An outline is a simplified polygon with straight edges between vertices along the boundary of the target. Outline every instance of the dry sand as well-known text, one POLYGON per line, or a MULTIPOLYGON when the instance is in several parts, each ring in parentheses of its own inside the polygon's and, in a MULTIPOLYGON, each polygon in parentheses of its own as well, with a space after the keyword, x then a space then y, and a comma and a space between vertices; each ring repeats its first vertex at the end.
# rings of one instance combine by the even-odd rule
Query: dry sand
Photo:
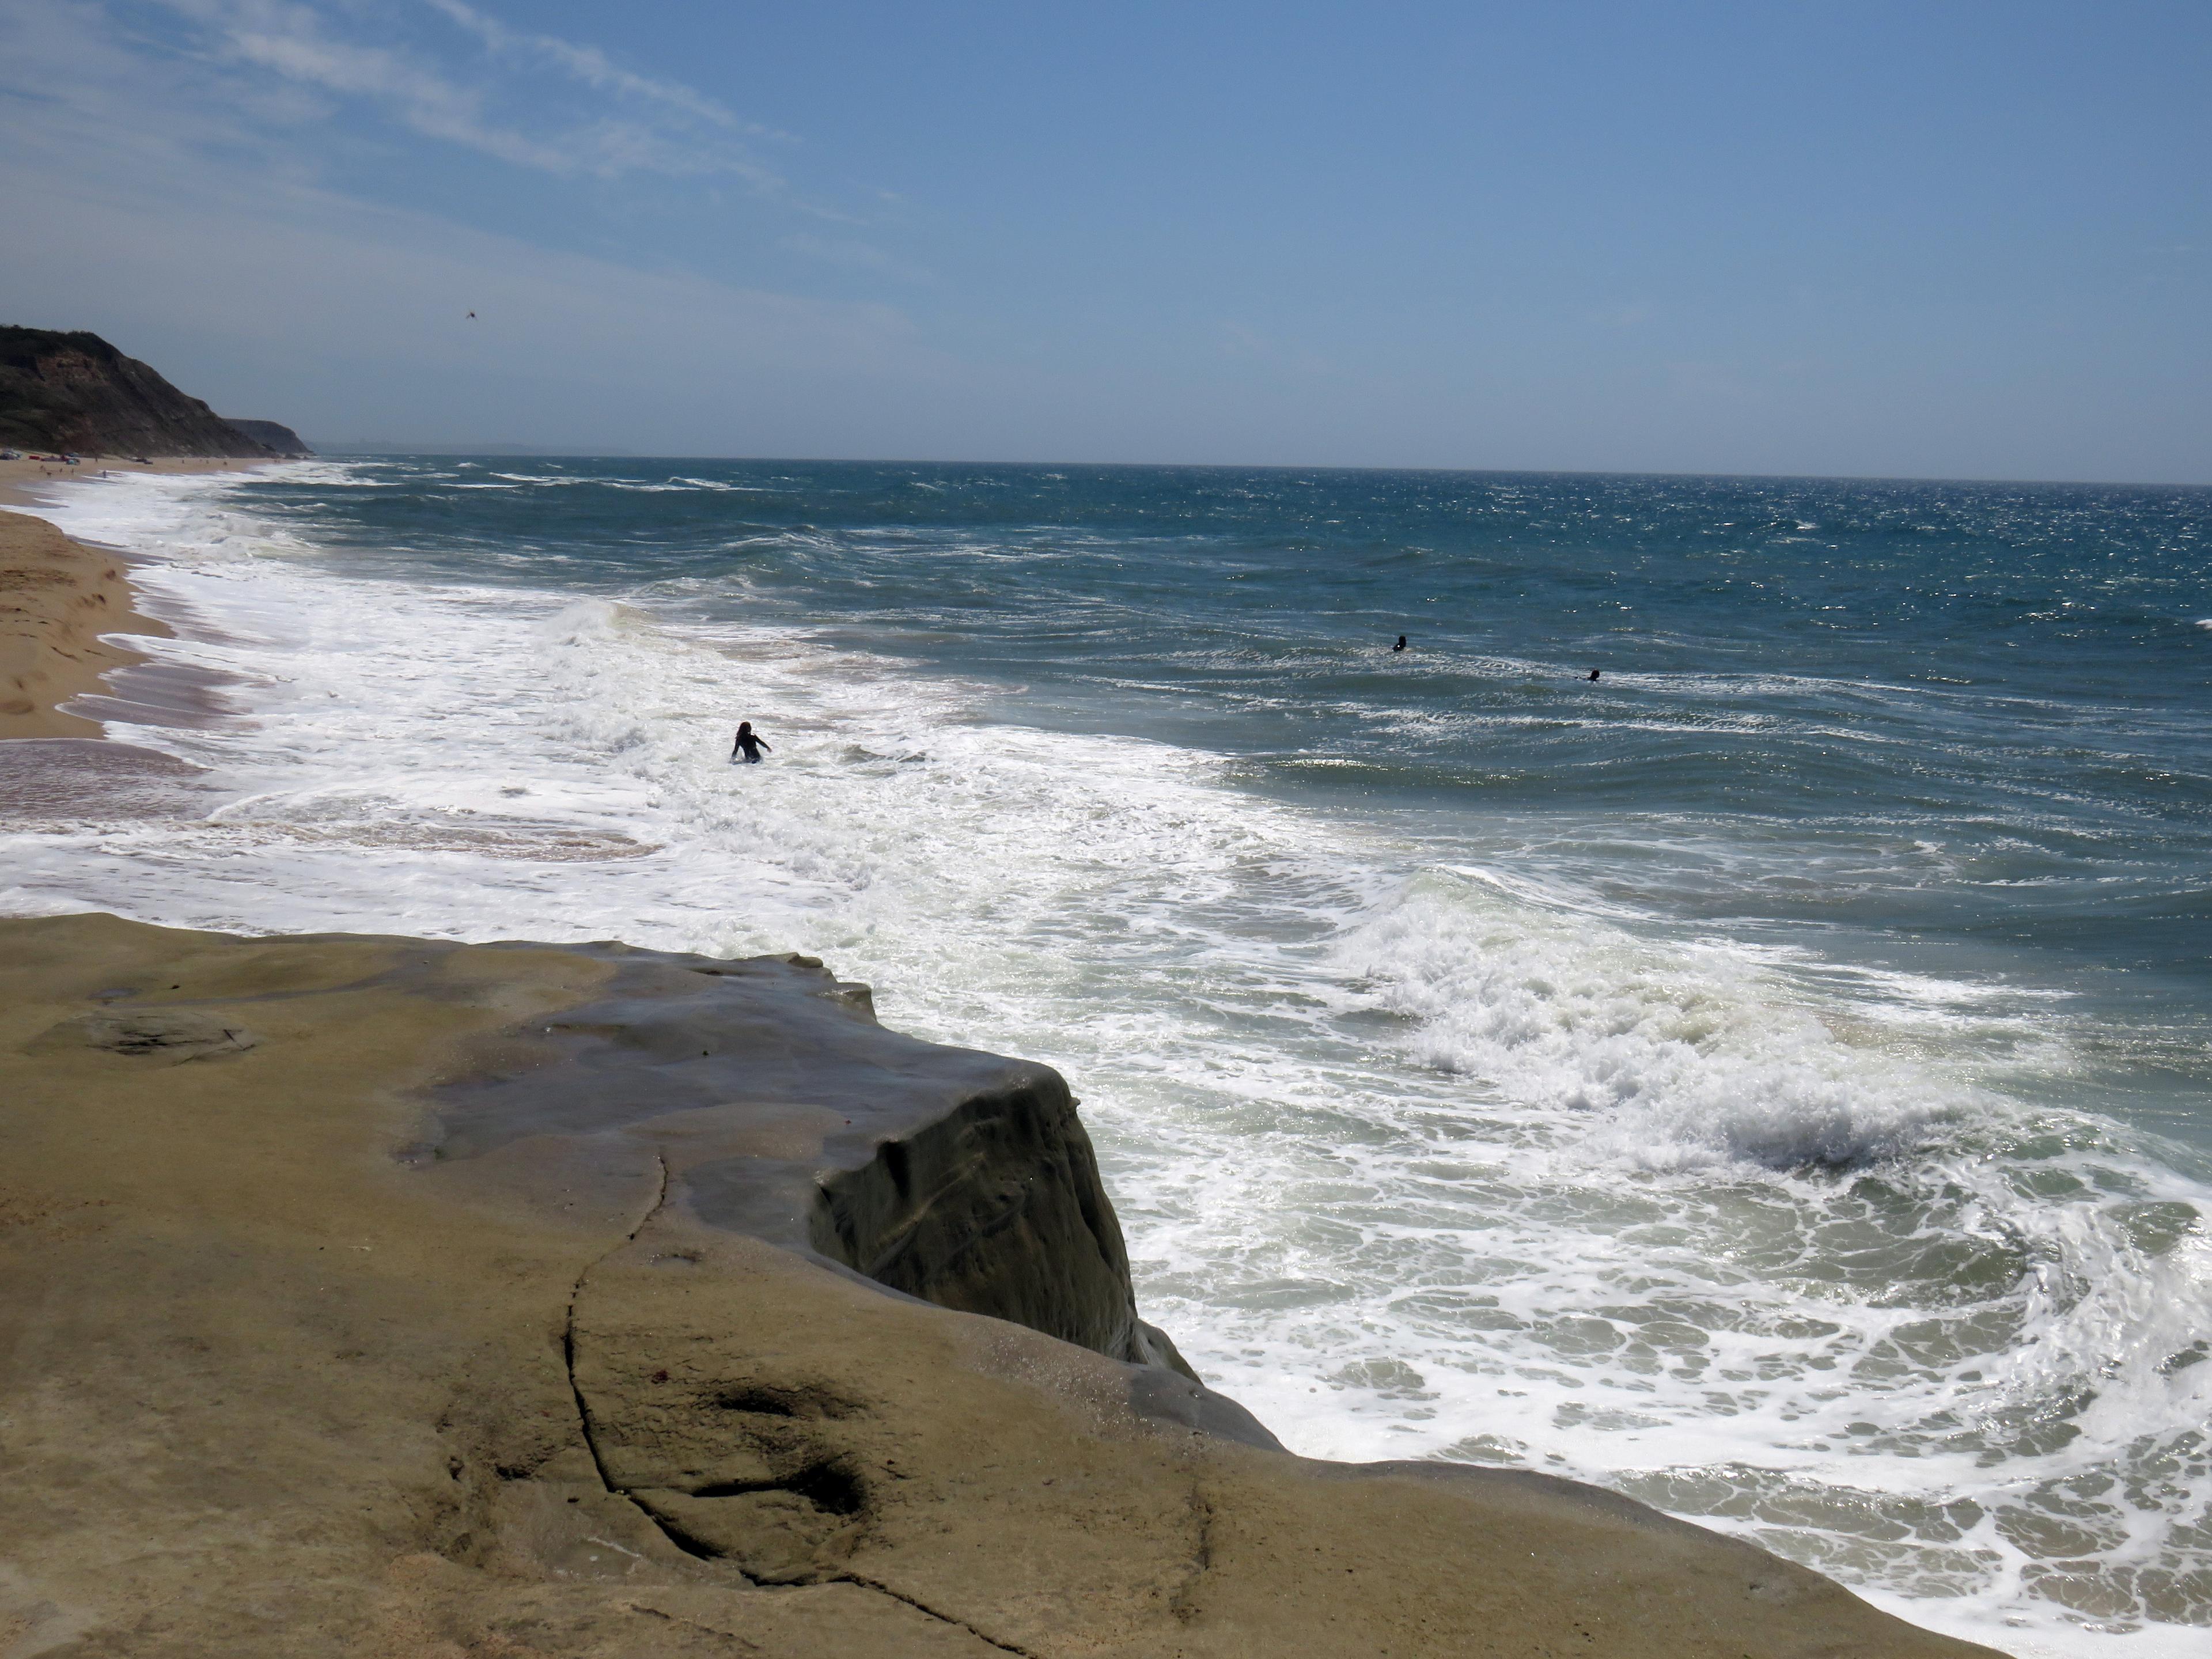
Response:
MULTIPOLYGON (((87 916, 0 921, 0 1655, 465 1659, 747 1655, 1237 1656, 1616 1656, 1620 1659, 1917 1658, 1985 1653, 1881 1615, 1815 1573, 1605 1493, 1534 1475, 1436 1465, 1328 1466, 1206 1431, 1200 1391, 1164 1367, 1126 1364, 1013 1323, 896 1294, 801 1245, 769 1242, 828 1187, 875 1206, 876 1250, 1006 1236, 1055 1197, 998 1151, 1022 1145, 1043 1069, 913 1043, 876 1028, 861 996, 801 963, 718 963, 621 951, 345 938, 242 940, 87 916)), ((1024 1267, 1008 1252, 967 1291, 1024 1267)))

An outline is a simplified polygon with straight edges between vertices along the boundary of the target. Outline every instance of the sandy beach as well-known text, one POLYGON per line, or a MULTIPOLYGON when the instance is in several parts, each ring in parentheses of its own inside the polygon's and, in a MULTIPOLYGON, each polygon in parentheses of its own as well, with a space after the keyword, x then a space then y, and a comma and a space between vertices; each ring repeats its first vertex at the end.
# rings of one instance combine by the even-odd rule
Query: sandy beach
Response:
POLYGON ((103 636, 119 635, 166 635, 168 627, 137 610, 125 559, 117 553, 74 543, 35 512, 41 497, 52 487, 121 469, 170 473, 238 470, 250 463, 166 459, 146 465, 88 459, 78 468, 32 460, 0 461, 0 738, 99 738, 100 721, 61 709, 72 698, 100 692, 111 671, 145 660, 142 655, 103 636))
POLYGON ((266 463, 246 459, 191 457, 155 457, 144 461, 114 456, 80 456, 78 465, 25 459, 0 461, 0 506, 35 507, 43 486, 125 473, 188 474, 252 470, 266 463))
POLYGON ((108 672, 143 659, 106 639, 114 635, 164 635, 165 625, 137 611, 122 562, 116 556, 73 543, 46 520, 20 513, 0 514, 0 738, 98 737, 100 722, 62 711, 58 706, 78 696, 99 690, 108 672))

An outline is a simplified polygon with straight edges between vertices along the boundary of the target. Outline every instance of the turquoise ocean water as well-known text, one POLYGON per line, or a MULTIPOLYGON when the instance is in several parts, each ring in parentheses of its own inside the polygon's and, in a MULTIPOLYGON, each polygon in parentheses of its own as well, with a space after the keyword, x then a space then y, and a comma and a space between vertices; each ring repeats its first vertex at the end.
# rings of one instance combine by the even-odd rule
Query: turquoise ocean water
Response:
POLYGON ((222 804, 190 825, 44 824, 9 837, 7 908, 111 908, 175 924, 623 939, 718 952, 803 949, 874 983, 888 1024, 1059 1064, 1085 1100, 1153 1320, 1298 1450, 1338 1457, 1454 1455, 1593 1479, 1814 1564, 1907 1614, 2023 1652, 2200 1652, 2212 1624, 2212 491, 2061 486, 1327 471, 489 459, 317 461, 255 478, 82 484, 58 507, 69 526, 148 553, 147 585, 191 619, 165 655, 226 676, 224 722, 117 732, 210 767, 222 804), (726 763, 739 717, 775 745, 764 767, 726 763))

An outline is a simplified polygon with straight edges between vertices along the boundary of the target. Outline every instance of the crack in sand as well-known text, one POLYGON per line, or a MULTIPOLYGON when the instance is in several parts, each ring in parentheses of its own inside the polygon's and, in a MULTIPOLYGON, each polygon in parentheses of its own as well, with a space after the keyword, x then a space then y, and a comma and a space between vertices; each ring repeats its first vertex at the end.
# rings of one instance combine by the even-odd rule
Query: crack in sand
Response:
MULTIPOLYGON (((702 1551, 668 1526, 647 1507, 612 1482, 597 1439, 591 1412, 576 1375, 576 1310, 582 1287, 593 1268, 632 1243, 666 1202, 671 1176, 665 1157, 654 1155, 659 1180, 653 1200, 623 1239, 585 1266, 573 1285, 568 1304, 563 1337, 564 1365, 584 1442, 605 1492, 630 1504, 675 1547, 696 1558, 702 1551)), ((748 1583, 758 1583, 744 1574, 748 1583)))
POLYGON ((719 1637, 735 1644, 745 1652, 757 1653, 764 1651, 758 1644, 734 1632, 692 1619, 672 1613, 663 1609, 640 1602, 626 1603, 629 1611, 653 1617, 719 1637))
POLYGON ((1187 1624, 1197 1616, 1196 1593, 1200 1582, 1212 1565, 1212 1533, 1216 1512, 1203 1493, 1201 1479, 1194 1474, 1188 1500, 1197 1533, 1189 1571, 1170 1602, 1170 1612, 1178 1622, 1187 1624))
POLYGON ((991 1647, 1027 1659, 1042 1659, 1030 1650, 999 1639, 963 1620, 943 1613, 882 1583, 848 1572, 842 1572, 828 1582, 845 1583, 878 1593, 914 1608, 931 1618, 964 1631, 991 1647))
MULTIPOLYGON (((768 1588, 720 1552, 689 1537, 611 1480, 597 1440, 592 1414, 576 1374, 576 1309, 582 1289, 592 1269, 632 1243, 666 1202, 671 1176, 665 1158, 656 1154, 659 1179, 655 1198, 623 1239, 595 1258, 580 1272, 569 1295, 563 1337, 564 1364, 583 1438, 605 1491, 631 1504, 668 1541, 690 1556, 724 1562, 757 1588, 768 1588)), ((1030 1650, 994 1637, 963 1620, 941 1612, 883 1583, 847 1571, 826 1577, 817 1583, 842 1583, 884 1595, 908 1607, 933 1620, 963 1631, 994 1649, 1026 1659, 1042 1659, 1030 1650)), ((727 1638, 756 1652, 758 1648, 732 1633, 640 1603, 632 1603, 632 1610, 727 1638)))
POLYGON ((654 1155, 659 1181, 653 1200, 624 1237, 585 1266, 573 1285, 568 1302, 563 1337, 564 1365, 578 1415, 582 1435, 603 1486, 611 1494, 628 1497, 612 1484, 596 1440, 590 1411, 576 1376, 575 1360, 576 1342, 575 1326, 577 1304, 584 1283, 593 1268, 633 1242, 665 1202, 669 1187, 669 1170, 665 1156, 654 1155))

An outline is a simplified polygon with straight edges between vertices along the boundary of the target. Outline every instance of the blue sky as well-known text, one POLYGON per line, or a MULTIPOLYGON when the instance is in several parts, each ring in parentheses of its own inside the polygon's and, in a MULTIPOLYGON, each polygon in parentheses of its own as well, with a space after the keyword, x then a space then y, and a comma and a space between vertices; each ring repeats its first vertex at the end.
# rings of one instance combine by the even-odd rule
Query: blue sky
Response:
POLYGON ((0 320, 94 328, 230 412, 290 420, 313 437, 509 441, 682 453, 1783 472, 2212 482, 2212 5, 970 5, 510 4, 490 0, 9 0, 0 20, 0 320))

